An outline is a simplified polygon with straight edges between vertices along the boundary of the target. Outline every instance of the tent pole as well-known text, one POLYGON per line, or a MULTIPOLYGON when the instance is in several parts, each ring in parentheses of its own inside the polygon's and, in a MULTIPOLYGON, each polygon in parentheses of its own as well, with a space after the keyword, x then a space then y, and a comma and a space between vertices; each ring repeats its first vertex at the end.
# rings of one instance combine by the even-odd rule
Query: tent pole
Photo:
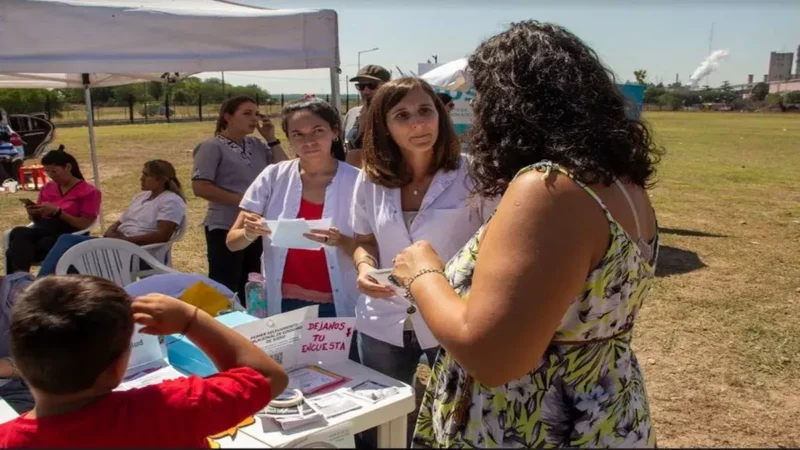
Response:
POLYGON ((331 103, 341 114, 340 82, 339 77, 341 70, 337 67, 330 67, 331 85, 331 103))
MULTIPOLYGON (((97 162, 96 145, 94 130, 93 111, 90 88, 89 74, 83 74, 84 93, 87 115, 87 120, 89 136, 90 150, 92 164, 94 187, 101 191, 100 182, 99 171, 97 162)), ((105 229, 101 203, 99 214, 99 219, 101 231, 105 229)))

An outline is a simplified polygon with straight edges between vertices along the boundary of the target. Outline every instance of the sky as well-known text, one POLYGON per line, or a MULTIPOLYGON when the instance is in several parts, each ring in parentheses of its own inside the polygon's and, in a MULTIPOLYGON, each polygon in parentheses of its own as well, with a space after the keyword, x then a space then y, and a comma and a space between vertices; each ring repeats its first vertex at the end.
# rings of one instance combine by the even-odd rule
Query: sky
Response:
MULTIPOLYGON (((673 83, 677 73, 681 82, 688 85, 690 73, 709 55, 709 39, 713 23, 713 49, 728 49, 731 53, 710 76, 709 84, 716 86, 727 80, 732 84, 746 83, 747 74, 753 74, 758 82, 767 73, 770 51, 797 53, 800 40, 800 0, 674 0, 670 1, 624 0, 419 0, 341 0, 336 2, 305 0, 237 0, 272 8, 305 8, 336 9, 339 19, 339 43, 342 73, 339 86, 343 95, 346 91, 345 75, 351 77, 357 72, 358 52, 376 47, 380 50, 361 54, 361 65, 378 64, 397 73, 396 66, 406 73, 436 55, 441 63, 467 56, 485 39, 503 31, 511 22, 530 19, 557 23, 567 28, 593 47, 607 66, 613 70, 620 81, 634 80, 633 71, 639 69, 647 70, 648 81, 673 83)), ((325 94, 330 92, 329 71, 323 69, 301 71, 225 72, 225 82, 235 84, 258 84, 272 93, 308 93, 325 94)), ((204 73, 202 77, 220 77, 220 73, 204 73)), ((349 90, 353 95, 356 91, 350 83, 349 90)))

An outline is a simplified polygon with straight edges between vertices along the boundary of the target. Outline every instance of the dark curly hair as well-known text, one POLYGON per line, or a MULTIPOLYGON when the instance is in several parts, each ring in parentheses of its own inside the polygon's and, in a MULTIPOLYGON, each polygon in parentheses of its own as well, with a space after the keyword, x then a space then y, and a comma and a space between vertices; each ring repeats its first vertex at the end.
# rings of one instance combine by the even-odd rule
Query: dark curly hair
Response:
POLYGON ((412 180, 412 175, 405 162, 400 148, 389 133, 387 118, 389 111, 399 103, 412 91, 421 90, 429 96, 438 114, 438 137, 433 146, 434 159, 429 172, 434 175, 438 170, 448 171, 457 170, 460 162, 460 149, 457 135, 449 115, 431 86, 421 78, 405 77, 382 84, 373 97, 368 111, 363 140, 364 171, 368 179, 374 183, 387 188, 398 188, 408 185, 412 180))
POLYGON ((508 30, 483 42, 469 59, 467 67, 477 93, 473 102, 474 116, 468 139, 473 158, 470 170, 475 182, 475 193, 491 196, 502 194, 520 169, 543 160, 548 160, 566 167, 578 181, 588 184, 602 183, 608 186, 618 178, 646 188, 653 186, 651 180, 663 150, 655 145, 645 124, 626 115, 627 101, 615 84, 613 75, 600 61, 596 53, 568 30, 554 24, 527 21, 512 24, 508 30))

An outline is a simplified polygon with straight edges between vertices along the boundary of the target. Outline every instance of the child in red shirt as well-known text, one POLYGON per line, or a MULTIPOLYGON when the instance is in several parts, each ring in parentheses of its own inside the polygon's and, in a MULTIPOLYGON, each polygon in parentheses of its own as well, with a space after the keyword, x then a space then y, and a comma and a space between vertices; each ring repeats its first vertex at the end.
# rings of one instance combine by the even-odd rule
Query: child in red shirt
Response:
POLYGON ((124 290, 109 281, 91 276, 45 276, 32 284, 18 298, 13 309, 10 329, 11 351, 17 369, 29 385, 36 402, 32 411, 0 426, 0 447, 208 447, 207 437, 233 427, 266 406, 275 395, 286 388, 288 379, 281 366, 245 338, 195 307, 170 297, 154 294, 131 300, 124 290), (158 335, 183 333, 213 360, 220 373, 207 378, 189 377, 122 392, 112 392, 120 383, 126 371, 134 322, 144 325, 143 332, 158 335))

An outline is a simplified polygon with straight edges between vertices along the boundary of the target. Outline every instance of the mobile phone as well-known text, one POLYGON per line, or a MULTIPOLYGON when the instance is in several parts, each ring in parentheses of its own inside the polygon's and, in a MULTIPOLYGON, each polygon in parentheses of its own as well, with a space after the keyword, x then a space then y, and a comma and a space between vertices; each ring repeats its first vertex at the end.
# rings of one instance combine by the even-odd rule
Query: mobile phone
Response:
POLYGON ((391 287, 399 295, 404 295, 405 291, 404 289, 393 275, 392 276, 393 269, 375 269, 367 274, 374 279, 379 283, 385 286, 391 287))
POLYGON ((34 202, 29 199, 25 198, 23 199, 19 199, 19 201, 23 203, 26 207, 31 207, 36 205, 34 202))

